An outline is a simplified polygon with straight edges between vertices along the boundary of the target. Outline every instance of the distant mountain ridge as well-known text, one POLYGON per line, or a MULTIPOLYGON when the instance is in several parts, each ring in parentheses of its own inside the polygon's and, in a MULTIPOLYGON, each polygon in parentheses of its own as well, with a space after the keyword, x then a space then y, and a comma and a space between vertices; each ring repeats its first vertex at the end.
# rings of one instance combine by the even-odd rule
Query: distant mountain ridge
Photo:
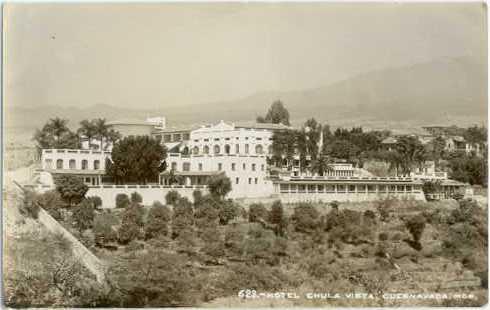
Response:
POLYGON ((289 111, 293 122, 298 123, 309 117, 315 117, 318 121, 340 124, 344 123, 369 122, 404 122, 433 123, 446 122, 463 118, 486 123, 487 111, 487 67, 470 62, 468 58, 452 58, 402 67, 369 72, 322 87, 298 91, 274 91, 262 92, 237 100, 198 104, 190 106, 172 106, 156 110, 148 110, 133 108, 125 108, 104 104, 100 104, 85 108, 51 106, 47 105, 42 108, 15 108, 7 105, 5 112, 7 128, 16 132, 31 132, 40 127, 50 118, 57 116, 69 119, 72 127, 76 127, 82 119, 101 117, 111 120, 130 117, 143 119, 148 116, 164 115, 170 124, 180 124, 199 123, 223 119, 231 121, 253 120, 259 115, 264 115, 272 102, 280 98, 289 111))

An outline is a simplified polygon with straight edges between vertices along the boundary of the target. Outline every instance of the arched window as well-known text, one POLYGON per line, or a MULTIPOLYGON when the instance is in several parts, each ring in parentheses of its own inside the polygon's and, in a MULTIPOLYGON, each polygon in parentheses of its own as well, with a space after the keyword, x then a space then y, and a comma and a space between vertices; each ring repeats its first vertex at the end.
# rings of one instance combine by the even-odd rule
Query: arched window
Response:
POLYGON ((220 152, 220 147, 219 145, 215 145, 213 148, 214 155, 215 154, 219 154, 220 152))
POLYGON ((198 146, 194 146, 193 150, 193 154, 196 155, 199 153, 199 147, 198 146))
POLYGON ((76 169, 76 161, 74 159, 70 159, 69 162, 69 169, 76 169))
POLYGON ((84 161, 83 159, 81 163, 82 165, 82 170, 87 170, 88 168, 88 161, 84 159, 84 161))
POLYGON ((235 153, 238 154, 239 154, 240 150, 239 144, 235 144, 235 153))
POLYGON ((248 154, 249 152, 249 144, 245 144, 245 154, 248 154))
POLYGON ((203 151, 204 154, 209 154, 209 146, 205 145, 207 146, 204 146, 203 151))
POLYGON ((58 159, 56 162, 56 169, 63 169, 63 161, 62 159, 58 159))
POLYGON ((100 169, 100 161, 99 160, 95 160, 94 163, 94 169, 96 170, 100 169))
POLYGON ((185 146, 182 152, 183 155, 188 155, 189 153, 189 149, 186 145, 186 148, 185 146))
POLYGON ((174 170, 174 172, 177 168, 177 163, 176 162, 172 162, 171 165, 171 170, 174 170))
POLYGON ((184 162, 183 165, 183 169, 181 170, 186 171, 190 171, 191 164, 188 162, 184 162))
POLYGON ((230 145, 225 145, 225 154, 230 154, 231 150, 231 149, 230 145))
POLYGON ((257 154, 261 154, 263 153, 263 149, 262 145, 258 144, 260 145, 256 145, 255 148, 255 153, 257 154))

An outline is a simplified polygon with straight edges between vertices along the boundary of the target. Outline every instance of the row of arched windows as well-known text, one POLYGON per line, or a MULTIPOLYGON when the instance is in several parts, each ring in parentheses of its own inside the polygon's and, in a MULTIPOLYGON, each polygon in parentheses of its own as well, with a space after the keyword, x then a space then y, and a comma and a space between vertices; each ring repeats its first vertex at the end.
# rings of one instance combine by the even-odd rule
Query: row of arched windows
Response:
MULTIPOLYGON (((212 153, 215 154, 222 154, 222 149, 220 145, 214 145, 212 148, 212 153)), ((255 154, 264 154, 264 147, 259 144, 255 146, 255 154)), ((231 146, 227 144, 223 147, 223 154, 231 154, 231 146)), ((202 154, 210 154, 211 148, 207 145, 205 145, 202 149, 202 154)), ((194 146, 192 150, 192 154, 196 155, 200 154, 201 150, 198 146, 194 146)), ((245 144, 244 147, 244 152, 245 154, 249 154, 250 150, 249 144, 245 144)), ((239 144, 235 144, 235 154, 239 154, 240 152, 240 146, 239 144)), ((272 148, 270 146, 268 150, 270 154, 272 152, 272 148)), ((185 153, 188 153, 188 149, 187 152, 185 153)))
MULTIPOLYGON (((76 159, 70 159, 68 163, 68 168, 71 169, 77 169, 76 159)), ((85 170, 89 169, 89 164, 88 160, 85 159, 81 161, 81 166, 79 169, 85 170)), ((56 160, 56 169, 64 169, 64 161, 63 159, 60 159, 56 160)), ((93 169, 96 170, 100 169, 100 160, 94 160, 93 163, 93 169)), ((46 162, 46 168, 51 169, 52 167, 52 160, 50 159, 46 159, 45 164, 46 162)))

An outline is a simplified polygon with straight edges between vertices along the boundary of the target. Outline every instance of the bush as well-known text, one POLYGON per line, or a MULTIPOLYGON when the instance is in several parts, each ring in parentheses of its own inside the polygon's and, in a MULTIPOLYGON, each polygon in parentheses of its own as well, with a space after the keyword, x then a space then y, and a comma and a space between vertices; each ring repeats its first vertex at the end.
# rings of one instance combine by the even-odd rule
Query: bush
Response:
POLYGON ((167 205, 172 205, 174 206, 181 197, 179 193, 177 191, 173 190, 171 191, 169 191, 165 196, 165 200, 167 205))
POLYGON ((219 221, 220 225, 226 225, 232 220, 236 218, 239 214, 240 206, 231 200, 226 200, 228 201, 222 201, 222 202, 218 204, 218 213, 219 221))
POLYGON ((116 217, 109 213, 103 213, 96 216, 93 223, 93 230, 95 242, 97 244, 103 244, 117 240, 117 232, 111 227, 118 224, 118 221, 116 217))
POLYGON ((239 256, 243 254, 243 245, 245 238, 245 236, 239 228, 235 226, 228 226, 225 232, 225 246, 230 253, 230 254, 239 256))
POLYGON ((281 236, 283 236, 286 225, 286 219, 284 214, 284 210, 282 204, 280 200, 277 200, 273 202, 269 216, 268 220, 271 224, 275 225, 275 231, 276 235, 281 236))
POLYGON ((95 212, 93 204, 89 200, 85 199, 78 206, 74 208, 73 212, 72 217, 75 222, 75 225, 78 229, 81 234, 83 231, 92 227, 94 218, 95 216, 95 212))
POLYGON ((133 192, 130 199, 131 203, 142 203, 143 199, 142 201, 142 196, 138 193, 137 192, 133 192))
POLYGON ((25 192, 23 202, 21 207, 19 210, 21 214, 28 216, 34 219, 38 219, 39 210, 39 206, 36 201, 37 195, 36 193, 32 192, 25 192))
POLYGON ((93 204, 95 209, 100 209, 100 208, 102 205, 102 201, 100 197, 98 196, 91 196, 86 198, 93 204))
POLYGON ((65 205, 65 204, 61 198, 60 193, 54 190, 46 192, 42 194, 38 194, 35 199, 36 203, 45 210, 55 219, 59 221, 63 219, 62 215, 61 210, 65 205))
POLYGON ((126 194, 122 193, 116 195, 116 208, 126 208, 128 207, 130 202, 129 198, 126 194))
POLYGON ((209 191, 211 195, 220 199, 224 199, 224 198, 232 189, 232 187, 230 179, 225 175, 216 175, 211 177, 208 183, 208 185, 209 191))
POLYGON ((84 183, 81 177, 70 175, 63 175, 55 177, 56 190, 60 193, 61 197, 67 204, 67 206, 73 206, 78 204, 84 199, 85 195, 88 190, 88 186, 84 184, 84 183))
POLYGON ((420 244, 420 241, 421 237, 426 225, 425 217, 423 215, 419 214, 409 219, 406 223, 406 227, 412 236, 413 240, 416 244, 420 244))
POLYGON ((141 237, 141 229, 144 224, 143 219, 144 215, 144 211, 143 207, 137 204, 133 204, 125 210, 122 217, 122 223, 118 231, 118 239, 121 244, 126 244, 133 240, 141 237))
POLYGON ((318 211, 310 204, 306 203, 301 203, 296 207, 294 208, 294 212, 291 218, 292 222, 294 223, 295 231, 305 233, 311 233, 315 231, 318 227, 320 223, 320 215, 318 211))
POLYGON ((162 236, 167 236, 168 232, 169 232, 168 225, 171 219, 171 210, 167 207, 156 201, 153 205, 149 212, 148 216, 148 220, 145 226, 145 239, 149 239, 162 236))
POLYGON ((249 210, 248 214, 249 218, 249 222, 254 223, 252 222, 256 222, 265 221, 266 220, 268 216, 268 212, 264 205, 260 203, 254 203, 249 206, 249 210))

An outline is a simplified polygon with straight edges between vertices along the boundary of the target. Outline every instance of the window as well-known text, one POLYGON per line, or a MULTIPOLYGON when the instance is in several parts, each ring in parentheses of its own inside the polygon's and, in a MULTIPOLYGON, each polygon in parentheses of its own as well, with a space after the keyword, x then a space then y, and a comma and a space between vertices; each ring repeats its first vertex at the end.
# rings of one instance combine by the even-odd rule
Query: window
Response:
POLYGON ((165 136, 164 134, 164 142, 171 142, 171 135, 170 134, 166 134, 165 136))
POLYGON ((190 171, 190 165, 192 165, 188 162, 184 162, 183 165, 182 170, 185 171, 190 171))
POLYGON ((193 149, 193 154, 196 155, 199 153, 199 147, 198 146, 194 146, 193 149))
POLYGON ((248 184, 251 184, 252 182, 252 178, 249 178, 248 180, 248 184))
POLYGON ((177 168, 177 163, 176 162, 172 162, 171 165, 171 170, 174 170, 174 172, 177 168))
POLYGON ((91 178, 90 177, 86 177, 85 179, 85 183, 90 183, 91 182, 91 178))
POLYGON ((235 152, 237 155, 240 151, 240 149, 239 144, 236 144, 235 147, 235 152))
POLYGON ((222 169, 222 163, 218 163, 218 170, 221 171, 222 169))
POLYGON ((181 141, 181 134, 174 134, 173 139, 174 143, 175 142, 181 141))
POLYGON ((259 137, 257 137, 257 138, 255 139, 259 141, 263 139, 259 137))
POLYGON ((255 153, 257 154, 261 154, 263 153, 263 149, 262 145, 258 144, 260 145, 256 145, 255 149, 255 153))
POLYGON ((224 139, 227 141, 229 141, 231 139, 228 137, 224 139))
POLYGON ((255 171, 256 169, 256 164, 252 164, 252 169, 250 170, 255 171))
POLYGON ((45 165, 46 169, 52 169, 52 159, 46 159, 45 161, 45 165))
POLYGON ((63 161, 62 159, 58 159, 56 162, 56 169, 63 169, 63 161))
POLYGON ((226 154, 230 154, 231 150, 231 149, 230 145, 225 145, 224 149, 226 154))
POLYGON ((204 164, 200 163, 198 165, 198 170, 201 171, 203 170, 203 165, 204 164))
POLYGON ((268 146, 268 154, 272 154, 272 146, 270 146, 272 145, 268 146))
POLYGON ((76 169, 76 161, 73 159, 72 158, 69 162, 69 169, 76 169))
POLYGON ((207 137, 205 140, 204 138, 204 142, 209 142, 209 139, 207 137))
POLYGON ((82 163, 82 165, 81 169, 84 170, 88 169, 88 161, 86 160, 82 160, 81 165, 82 163))
POLYGON ((220 146, 219 145, 215 145, 213 149, 214 153, 215 154, 219 154, 220 152, 220 146))
POLYGON ((235 181, 237 181, 234 183, 239 184, 239 178, 237 177, 235 181))
POLYGON ((248 154, 249 152, 249 145, 247 144, 245 144, 245 153, 248 154))
POLYGON ((265 166, 263 163, 261 166, 261 170, 264 171, 265 170, 265 166))
POLYGON ((255 178, 254 180, 255 184, 258 184, 258 178, 255 178))
POLYGON ((356 186, 354 185, 349 185, 348 187, 348 191, 351 192, 355 192, 356 188, 356 186))
POLYGON ((199 142, 199 139, 194 139, 194 142, 197 143, 199 142))
POLYGON ((221 139, 217 138, 214 138, 214 141, 219 141, 221 139))
POLYGON ((246 170, 246 165, 247 164, 243 163, 243 170, 246 170))
POLYGON ((209 146, 205 145, 207 146, 204 146, 203 151, 204 154, 209 154, 209 146))
POLYGON ((236 165, 237 164, 233 163, 231 165, 231 170, 234 171, 236 170, 236 165))
POLYGON ((386 186, 384 185, 378 185, 378 191, 381 192, 385 192, 386 190, 386 186))
POLYGON ((99 160, 95 160, 94 163, 94 169, 96 170, 100 169, 100 161, 99 160))
POLYGON ((183 140, 190 140, 190 134, 189 133, 185 133, 184 135, 183 133, 183 140))

